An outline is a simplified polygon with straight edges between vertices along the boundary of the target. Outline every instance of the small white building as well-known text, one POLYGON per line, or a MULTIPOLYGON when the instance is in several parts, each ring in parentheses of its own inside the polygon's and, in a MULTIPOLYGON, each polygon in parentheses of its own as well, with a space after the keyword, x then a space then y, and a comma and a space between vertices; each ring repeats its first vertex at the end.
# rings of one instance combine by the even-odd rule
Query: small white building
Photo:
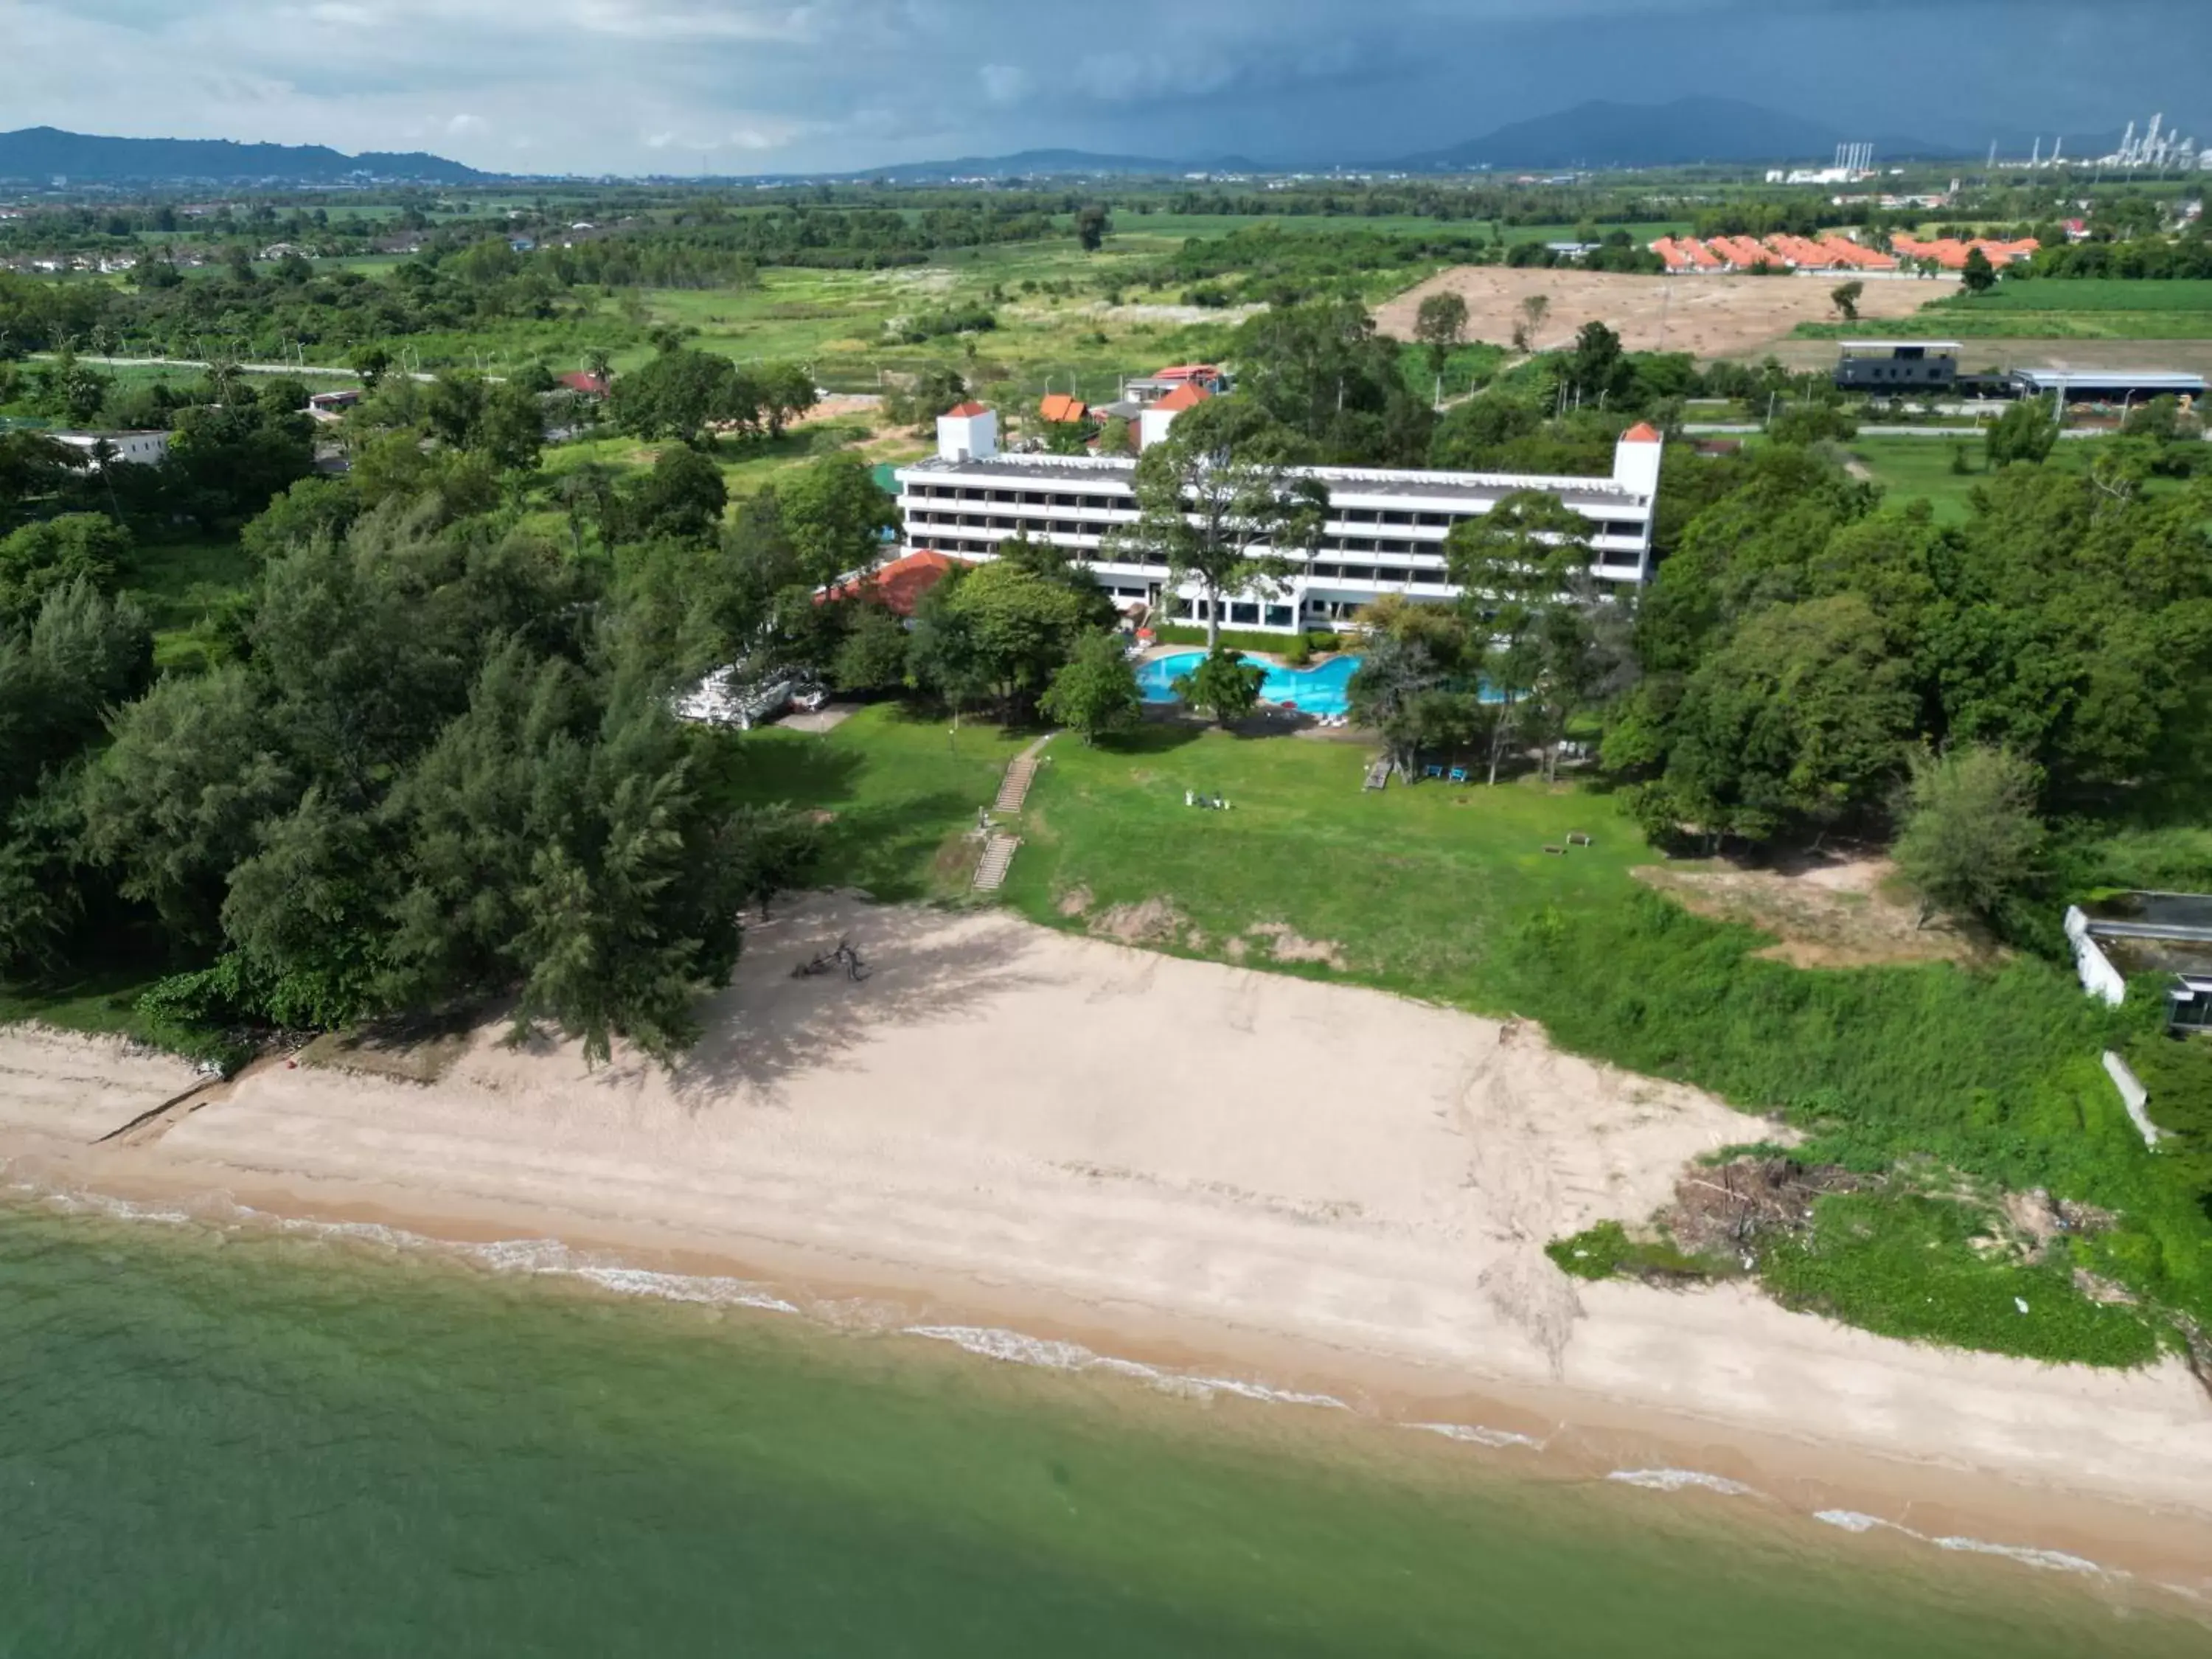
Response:
MULTIPOLYGON (((1589 520, 1593 574, 1623 591, 1640 586, 1652 574, 1651 541, 1663 444, 1659 432, 1641 424, 1622 434, 1610 477, 1553 477, 1324 466, 1306 471, 1327 485, 1331 505, 1317 546, 1289 553, 1297 566, 1286 582, 1224 599, 1221 622, 1231 627, 1284 632, 1335 626, 1387 592, 1440 604, 1457 599, 1443 544, 1454 525, 1486 514, 1510 495, 1534 490, 1551 494, 1589 520)), ((939 420, 939 454, 896 470, 903 529, 901 553, 936 552, 973 562, 994 557, 1000 542, 1017 537, 1066 548, 1120 604, 1160 602, 1169 574, 1163 564, 1136 562, 1115 534, 1136 521, 1135 458, 998 453, 994 418, 981 404, 966 404, 939 420)), ((1143 411, 1139 437, 1146 448, 1166 434, 1182 392, 1143 411)), ((1174 617, 1203 622, 1207 601, 1187 585, 1167 606, 1174 617)), ((1202 389, 1192 387, 1185 406, 1205 400, 1202 389)))
POLYGON ((136 465, 157 465, 167 453, 172 435, 168 431, 156 429, 109 432, 62 432, 50 434, 55 441, 84 454, 88 465, 98 446, 104 441, 110 447, 112 460, 136 465))

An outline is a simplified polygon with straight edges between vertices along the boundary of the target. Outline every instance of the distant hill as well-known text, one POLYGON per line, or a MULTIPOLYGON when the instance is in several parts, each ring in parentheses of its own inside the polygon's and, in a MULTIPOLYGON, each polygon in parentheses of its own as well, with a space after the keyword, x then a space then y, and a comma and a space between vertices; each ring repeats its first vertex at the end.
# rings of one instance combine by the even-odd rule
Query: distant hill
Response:
POLYGON ((367 153, 353 157, 325 147, 238 143, 227 140, 144 139, 83 135, 41 126, 0 134, 0 179, 42 182, 58 176, 76 183, 236 183, 267 181, 307 184, 338 184, 362 178, 441 184, 475 183, 494 177, 452 161, 424 153, 367 153))
POLYGON ((1071 149, 1033 149, 1005 155, 900 164, 841 175, 851 179, 880 179, 900 183, 930 182, 957 178, 991 178, 1053 176, 1172 175, 1199 170, 1232 172, 1256 170, 1256 164, 1237 157, 1200 162, 1140 156, 1102 154, 1071 149))
POLYGON ((1683 166, 1698 163, 1826 162, 1840 142, 1871 139, 1878 159, 1951 155, 1951 148, 1835 129, 1826 125, 1740 100, 1712 97, 1686 97, 1669 103, 1647 106, 1593 100, 1561 112, 1511 124, 1459 145, 1406 157, 1390 164, 1391 169, 1412 172, 1457 171, 1485 167, 1548 168, 1683 166))

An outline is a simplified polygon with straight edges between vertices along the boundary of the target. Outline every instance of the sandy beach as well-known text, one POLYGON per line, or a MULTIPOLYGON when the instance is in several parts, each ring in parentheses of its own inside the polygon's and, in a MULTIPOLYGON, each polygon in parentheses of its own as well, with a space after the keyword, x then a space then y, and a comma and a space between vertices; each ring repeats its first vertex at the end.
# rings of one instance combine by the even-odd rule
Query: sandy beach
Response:
POLYGON ((707 1040, 672 1073, 625 1056, 592 1073, 572 1044, 504 1045, 498 1026, 477 1030, 435 1084, 268 1061, 112 1139, 94 1143, 195 1085, 189 1066, 76 1037, 0 1030, 0 1151, 11 1180, 127 1194, 221 1194, 276 1214, 383 1218, 437 1238, 556 1237, 654 1267, 732 1265, 782 1281, 839 1285, 1083 1339, 1104 1351, 1231 1357, 1255 1375, 1348 1379, 1346 1387, 1429 1402, 1477 1395, 1531 1429, 1644 1427, 1729 1459, 1858 1458, 1844 1485, 1923 1504, 2014 1490, 2046 1548, 2077 1542, 2087 1523, 2054 1494, 2145 1510, 2144 1536, 2212 1541, 2212 1399, 2178 1362, 2122 1375, 1910 1346, 1781 1310, 1741 1286, 1684 1293, 1570 1281, 1541 1255, 1544 1241, 1607 1217, 1639 1219, 1662 1201, 1682 1161, 1767 1129, 1711 1097, 1559 1054, 1538 1033, 1360 989, 1161 957, 985 913, 950 914, 823 898, 752 931, 736 983, 708 1009, 707 1040), (874 966, 867 980, 792 977, 791 966, 849 933, 874 966))

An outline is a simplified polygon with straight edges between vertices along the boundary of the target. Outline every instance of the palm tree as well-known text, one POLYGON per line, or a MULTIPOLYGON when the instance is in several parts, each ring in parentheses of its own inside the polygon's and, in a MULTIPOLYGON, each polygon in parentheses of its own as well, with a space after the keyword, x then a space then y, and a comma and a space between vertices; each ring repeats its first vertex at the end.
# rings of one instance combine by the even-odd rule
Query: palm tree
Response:
POLYGON ((586 351, 584 360, 585 371, 604 388, 610 384, 611 374, 611 353, 603 347, 593 347, 586 351))
POLYGON ((104 436, 95 438, 89 453, 91 463, 100 477, 108 497, 112 518, 119 524, 121 517, 110 469, 118 452, 112 441, 104 436))

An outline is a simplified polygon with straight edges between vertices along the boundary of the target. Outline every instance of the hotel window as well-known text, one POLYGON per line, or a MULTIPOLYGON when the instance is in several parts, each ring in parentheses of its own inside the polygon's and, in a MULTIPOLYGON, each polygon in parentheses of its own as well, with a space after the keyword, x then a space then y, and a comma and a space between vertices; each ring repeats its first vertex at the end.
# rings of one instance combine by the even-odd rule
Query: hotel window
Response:
POLYGON ((1415 515, 1415 522, 1422 526, 1435 527, 1446 526, 1452 521, 1450 516, 1445 514, 1424 512, 1415 515))
POLYGON ((1412 514, 1403 511, 1391 510, 1383 512, 1381 516, 1381 520, 1384 524, 1401 526, 1410 525, 1414 521, 1412 514))

